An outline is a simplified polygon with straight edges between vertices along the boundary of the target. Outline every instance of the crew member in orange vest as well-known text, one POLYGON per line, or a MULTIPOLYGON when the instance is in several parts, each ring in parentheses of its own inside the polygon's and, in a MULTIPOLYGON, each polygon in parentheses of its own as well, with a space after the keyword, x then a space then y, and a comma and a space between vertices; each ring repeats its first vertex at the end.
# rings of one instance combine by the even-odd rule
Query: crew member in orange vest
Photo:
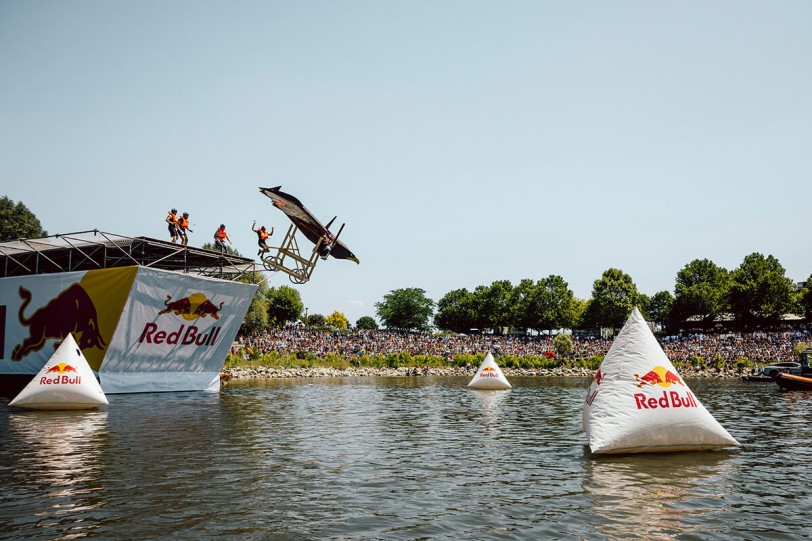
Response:
POLYGON ((256 221, 255 219, 252 226, 252 230, 256 233, 258 237, 258 245, 260 249, 257 255, 260 256, 264 253, 270 250, 266 243, 267 239, 274 234, 274 229, 272 226, 270 233, 267 231, 265 226, 261 226, 258 230, 255 226, 256 226, 256 221))
POLYGON ((176 243, 180 235, 179 230, 179 224, 177 214, 177 210, 173 208, 168 213, 166 220, 168 224, 168 228, 171 238, 171 243, 176 243))
POLYGON ((182 241, 182 245, 186 246, 188 243, 188 237, 185 231, 194 232, 189 227, 189 212, 184 212, 182 216, 178 218, 178 230, 180 234, 182 241))
POLYGON ((221 224, 214 234, 215 245, 220 251, 222 253, 226 252, 225 240, 229 240, 228 241, 230 245, 232 243, 226 232, 226 226, 223 224, 221 224))

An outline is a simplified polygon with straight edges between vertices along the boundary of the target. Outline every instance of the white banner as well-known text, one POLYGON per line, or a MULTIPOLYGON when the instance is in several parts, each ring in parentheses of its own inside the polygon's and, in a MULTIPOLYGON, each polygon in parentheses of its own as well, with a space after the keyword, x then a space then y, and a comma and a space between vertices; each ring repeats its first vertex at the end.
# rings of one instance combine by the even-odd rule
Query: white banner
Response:
POLYGON ((100 373, 102 388, 106 393, 193 390, 219 388, 219 372, 252 300, 256 286, 140 267, 116 332, 109 346, 100 373))

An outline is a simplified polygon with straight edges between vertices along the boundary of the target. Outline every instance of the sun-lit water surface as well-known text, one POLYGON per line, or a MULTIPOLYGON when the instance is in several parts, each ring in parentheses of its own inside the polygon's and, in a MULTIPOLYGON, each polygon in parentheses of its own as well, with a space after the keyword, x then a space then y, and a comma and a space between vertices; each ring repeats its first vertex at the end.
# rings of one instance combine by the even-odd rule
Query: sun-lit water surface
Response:
POLYGON ((0 539, 162 539, 313 539, 797 539, 812 536, 809 461, 812 456, 811 393, 781 393, 774 384, 688 380, 696 396, 744 447, 733 451, 597 458, 589 456, 581 426, 582 405, 589 379, 513 378, 511 391, 475 391, 466 388, 467 378, 412 377, 231 382, 219 393, 186 393, 111 395, 109 407, 89 412, 25 412, 0 405, 0 539))

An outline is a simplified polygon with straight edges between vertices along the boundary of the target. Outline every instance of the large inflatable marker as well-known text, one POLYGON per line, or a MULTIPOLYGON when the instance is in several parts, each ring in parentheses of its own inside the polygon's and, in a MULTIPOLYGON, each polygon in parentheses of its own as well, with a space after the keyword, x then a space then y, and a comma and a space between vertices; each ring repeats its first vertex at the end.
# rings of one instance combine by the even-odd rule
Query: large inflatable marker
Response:
POLYGON ((588 390, 584 405, 582 422, 591 452, 595 454, 689 451, 741 446, 705 408, 677 372, 646 323, 638 309, 634 309, 602 362, 588 390))

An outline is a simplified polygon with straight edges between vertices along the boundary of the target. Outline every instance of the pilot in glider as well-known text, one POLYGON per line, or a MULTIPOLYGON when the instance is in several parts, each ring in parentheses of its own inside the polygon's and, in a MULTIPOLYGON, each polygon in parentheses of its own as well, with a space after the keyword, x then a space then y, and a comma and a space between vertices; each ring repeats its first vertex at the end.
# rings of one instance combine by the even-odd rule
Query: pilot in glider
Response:
POLYGON ((287 215, 292 223, 276 254, 263 257, 263 266, 271 272, 282 271, 288 274, 291 282, 297 284, 304 284, 309 280, 319 258, 326 260, 328 256, 338 259, 345 259, 359 263, 358 259, 339 238, 345 224, 341 226, 335 235, 328 230, 336 218, 331 219, 325 227, 296 197, 280 191, 281 185, 274 188, 259 188, 261 192, 272 200, 273 205, 287 215), (299 230, 314 246, 309 258, 304 258, 300 251, 296 234, 299 230))

